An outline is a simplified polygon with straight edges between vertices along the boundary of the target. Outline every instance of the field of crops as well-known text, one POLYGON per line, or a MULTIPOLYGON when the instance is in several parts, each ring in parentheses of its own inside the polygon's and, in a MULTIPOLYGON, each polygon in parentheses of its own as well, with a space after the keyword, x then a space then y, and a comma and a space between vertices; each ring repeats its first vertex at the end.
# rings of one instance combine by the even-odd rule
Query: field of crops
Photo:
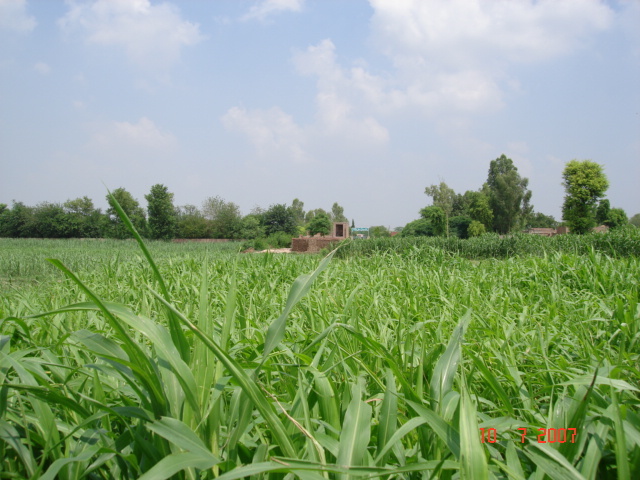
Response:
MULTIPOLYGON (((149 244, 147 253, 133 241, 0 240, 0 478, 276 479, 298 477, 304 480, 376 478, 640 479, 640 258, 635 252, 639 235, 629 231, 620 238, 535 239, 535 249, 483 255, 478 244, 468 243, 466 253, 436 245, 383 242, 345 244, 332 258, 312 255, 238 254, 236 244, 149 244)), ((488 239, 483 251, 506 251, 499 239, 488 239)))

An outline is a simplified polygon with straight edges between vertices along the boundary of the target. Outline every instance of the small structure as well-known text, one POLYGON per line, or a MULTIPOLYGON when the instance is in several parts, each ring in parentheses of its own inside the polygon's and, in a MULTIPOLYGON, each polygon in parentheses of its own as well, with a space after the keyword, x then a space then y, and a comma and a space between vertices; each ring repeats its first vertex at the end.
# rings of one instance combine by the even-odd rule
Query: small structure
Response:
POLYGON ((332 226, 331 236, 320 236, 318 233, 315 237, 307 236, 292 239, 292 244, 291 248, 292 252, 309 253, 317 253, 324 249, 349 237, 349 226, 348 222, 334 222, 332 226))

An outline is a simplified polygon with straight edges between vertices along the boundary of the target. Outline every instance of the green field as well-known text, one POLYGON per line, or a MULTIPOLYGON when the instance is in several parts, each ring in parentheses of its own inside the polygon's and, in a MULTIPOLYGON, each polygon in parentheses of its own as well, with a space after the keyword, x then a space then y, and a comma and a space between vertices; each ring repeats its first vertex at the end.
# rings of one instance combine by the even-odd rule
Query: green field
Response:
POLYGON ((0 239, 0 430, 0 478, 222 478, 300 478, 304 480, 371 478, 640 479, 640 287, 639 233, 630 230, 625 233, 557 239, 484 237, 451 246, 444 241, 365 241, 344 245, 331 260, 318 255, 238 254, 238 244, 147 244, 157 272, 134 241, 0 239), (60 259, 58 269, 45 258, 60 259))

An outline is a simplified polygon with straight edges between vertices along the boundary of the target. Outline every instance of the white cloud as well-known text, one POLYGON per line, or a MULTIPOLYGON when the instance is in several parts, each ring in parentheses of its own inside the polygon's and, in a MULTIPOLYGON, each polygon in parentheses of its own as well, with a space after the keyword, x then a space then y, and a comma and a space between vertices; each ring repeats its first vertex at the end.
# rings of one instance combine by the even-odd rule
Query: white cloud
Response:
POLYGON ((43 62, 37 62, 34 66, 34 70, 38 73, 44 75, 46 75, 50 73, 51 69, 51 67, 47 64, 43 62))
POLYGON ((123 48, 129 60, 136 66, 147 69, 167 69, 178 61, 182 47, 193 45, 203 40, 198 24, 183 20, 177 8, 170 3, 151 4, 149 0, 99 0, 89 3, 77 3, 72 0, 68 13, 58 22, 66 30, 79 29, 84 32, 89 43, 108 46, 115 46, 123 48))
POLYGON ((229 130, 245 134, 260 156, 273 158, 282 157, 298 162, 305 162, 311 160, 305 149, 306 135, 302 128, 295 123, 292 117, 276 107, 266 110, 254 110, 250 111, 237 107, 232 107, 222 118, 223 125, 229 130))
POLYGON ((248 13, 242 17, 242 20, 249 20, 256 19, 263 21, 269 16, 276 13, 284 11, 291 11, 298 12, 301 10, 304 0, 263 0, 251 7, 248 13))
POLYGON ((395 94, 394 106, 417 105, 428 111, 483 112, 501 107, 504 88, 517 88, 518 82, 509 76, 511 64, 547 61, 565 55, 586 44, 592 35, 611 26, 615 14, 604 2, 596 0, 409 0, 369 0, 373 8, 372 29, 374 41, 391 60, 395 68, 394 77, 399 94, 395 94))
POLYGON ((115 122, 108 126, 93 134, 91 143, 95 146, 102 148, 123 150, 147 150, 160 151, 173 150, 177 145, 177 140, 171 133, 161 131, 149 118, 143 117, 137 123, 121 122, 115 122))
POLYGON ((0 0, 0 30, 4 29, 20 33, 26 33, 32 31, 35 27, 37 23, 35 19, 26 13, 26 0, 0 0))

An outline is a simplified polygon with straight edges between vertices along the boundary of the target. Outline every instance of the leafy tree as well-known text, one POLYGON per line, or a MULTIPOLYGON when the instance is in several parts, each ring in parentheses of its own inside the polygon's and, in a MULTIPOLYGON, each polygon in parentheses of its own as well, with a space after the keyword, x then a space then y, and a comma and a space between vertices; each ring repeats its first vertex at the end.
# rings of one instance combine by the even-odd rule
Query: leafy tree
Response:
POLYGON ((555 228, 558 226, 558 222, 554 218, 553 216, 548 215, 538 212, 534 212, 528 217, 527 227, 532 228, 555 228))
POLYGON ((420 210, 421 217, 429 221, 432 227, 433 232, 435 236, 440 236, 446 234, 446 218, 445 214, 441 208, 436 206, 430 206, 424 208, 420 210))
POLYGON ((596 210, 596 223, 599 225, 605 224, 608 220, 610 211, 611 210, 610 203, 608 199, 601 199, 596 210))
POLYGON ((228 202, 218 196, 214 197, 210 197, 203 202, 203 213, 206 218, 211 221, 213 238, 220 238, 233 239, 240 238, 242 227, 242 218, 239 206, 232 202, 228 202))
POLYGON ((386 227, 382 226, 373 226, 369 228, 369 234, 370 238, 376 238, 387 237, 391 236, 389 231, 386 227))
POLYGON ((106 217, 101 213, 100 209, 95 208, 92 200, 89 197, 86 196, 68 200, 62 205, 67 216, 69 232, 69 236, 73 238, 98 238, 102 236, 104 231, 107 227, 106 222, 106 217))
POLYGON ((34 229, 33 208, 25 205, 21 202, 13 201, 12 209, 5 209, 0 217, 0 236, 4 237, 23 238, 36 237, 34 229))
POLYGON ((297 226, 301 226, 305 224, 305 220, 304 203, 297 198, 295 198, 292 202, 291 208, 294 215, 297 226))
POLYGON ((340 206, 337 202, 335 202, 332 207, 332 213, 330 221, 337 222, 348 222, 348 221, 344 214, 344 208, 340 206))
POLYGON ((494 215, 493 222, 494 229, 502 234, 506 234, 517 224, 518 220, 528 213, 532 208, 530 204, 531 193, 528 189, 528 179, 520 177, 513 161, 502 154, 498 159, 491 161, 488 176, 487 183, 489 194, 490 205, 494 215))
POLYGON ((176 234, 178 238, 187 239, 194 239, 211 238, 212 234, 212 229, 210 221, 204 218, 204 216, 196 206, 190 204, 176 209, 176 234))
POLYGON ((595 223, 595 207, 599 199, 603 197, 609 185, 608 181, 601 165, 589 160, 580 161, 572 160, 566 164, 563 174, 563 183, 566 193, 563 206, 563 218, 570 228, 571 232, 578 234, 583 234, 591 230, 595 223))
POLYGON ((265 237, 265 230, 262 224, 262 215, 249 214, 245 216, 242 220, 242 224, 241 237, 247 240, 251 240, 265 237))
POLYGON ((354 219, 352 219, 351 226, 351 228, 355 228, 355 224, 354 219))
POLYGON ((468 216, 462 215, 457 216, 453 217, 449 220, 450 226, 450 230, 452 234, 459 238, 464 239, 468 238, 468 229, 473 220, 468 216))
POLYGON ((432 236, 436 236, 430 221, 424 218, 421 218, 408 223, 403 229, 401 233, 402 238, 403 237, 432 236))
POLYGON ((263 221, 266 235, 268 236, 278 232, 284 232, 290 235, 297 235, 297 227, 294 213, 290 208, 283 204, 276 204, 271 206, 264 214, 263 221))
POLYGON ((310 221, 307 228, 311 236, 318 234, 324 235, 328 235, 331 231, 332 224, 327 214, 319 213, 310 221))
POLYGON ((148 218, 149 234, 150 238, 160 240, 170 240, 176 237, 177 224, 175 213, 175 209, 173 205, 173 193, 169 192, 167 187, 161 184, 157 184, 152 186, 149 194, 144 196, 148 203, 147 212, 148 210, 148 218))
POLYGON ((43 202, 37 205, 33 210, 33 236, 44 238, 68 238, 70 235, 68 220, 62 205, 54 203, 43 202))
POLYGON ((464 195, 465 202, 467 206, 466 209, 466 213, 471 219, 479 222, 486 226, 484 228, 491 228, 493 223, 493 212, 491 208, 489 196, 483 192, 471 191, 467 191, 464 195))
POLYGON ((446 183, 442 181, 439 185, 432 185, 425 188, 425 194, 433 198, 433 205, 440 208, 445 215, 445 230, 448 237, 449 234, 449 218, 451 215, 456 197, 455 191, 449 187, 448 187, 446 183))
POLYGON ((322 208, 318 208, 318 209, 311 210, 306 212, 305 217, 305 223, 308 223, 307 224, 313 219, 315 215, 320 214, 324 214, 330 217, 330 214, 323 209, 322 208))
POLYGON ((611 208, 609 212, 608 216, 604 224, 608 226, 609 228, 613 229, 621 227, 628 224, 628 218, 625 211, 620 208, 611 208))
POLYGON ((640 213, 637 213, 630 218, 629 223, 635 226, 640 228, 640 213))
MULTIPOLYGON (((111 193, 131 221, 136 229, 142 236, 146 236, 147 230, 146 219, 144 211, 140 206, 138 202, 128 191, 123 188, 118 188, 111 193)), ((113 203, 112 197, 108 194, 106 198, 109 205, 107 212, 109 223, 107 232, 107 236, 118 239, 132 238, 131 234, 118 215, 113 203)))
POLYGON ((472 221, 468 228, 468 236, 471 237, 475 237, 480 236, 486 233, 485 225, 480 222, 473 220, 475 221, 472 221))

